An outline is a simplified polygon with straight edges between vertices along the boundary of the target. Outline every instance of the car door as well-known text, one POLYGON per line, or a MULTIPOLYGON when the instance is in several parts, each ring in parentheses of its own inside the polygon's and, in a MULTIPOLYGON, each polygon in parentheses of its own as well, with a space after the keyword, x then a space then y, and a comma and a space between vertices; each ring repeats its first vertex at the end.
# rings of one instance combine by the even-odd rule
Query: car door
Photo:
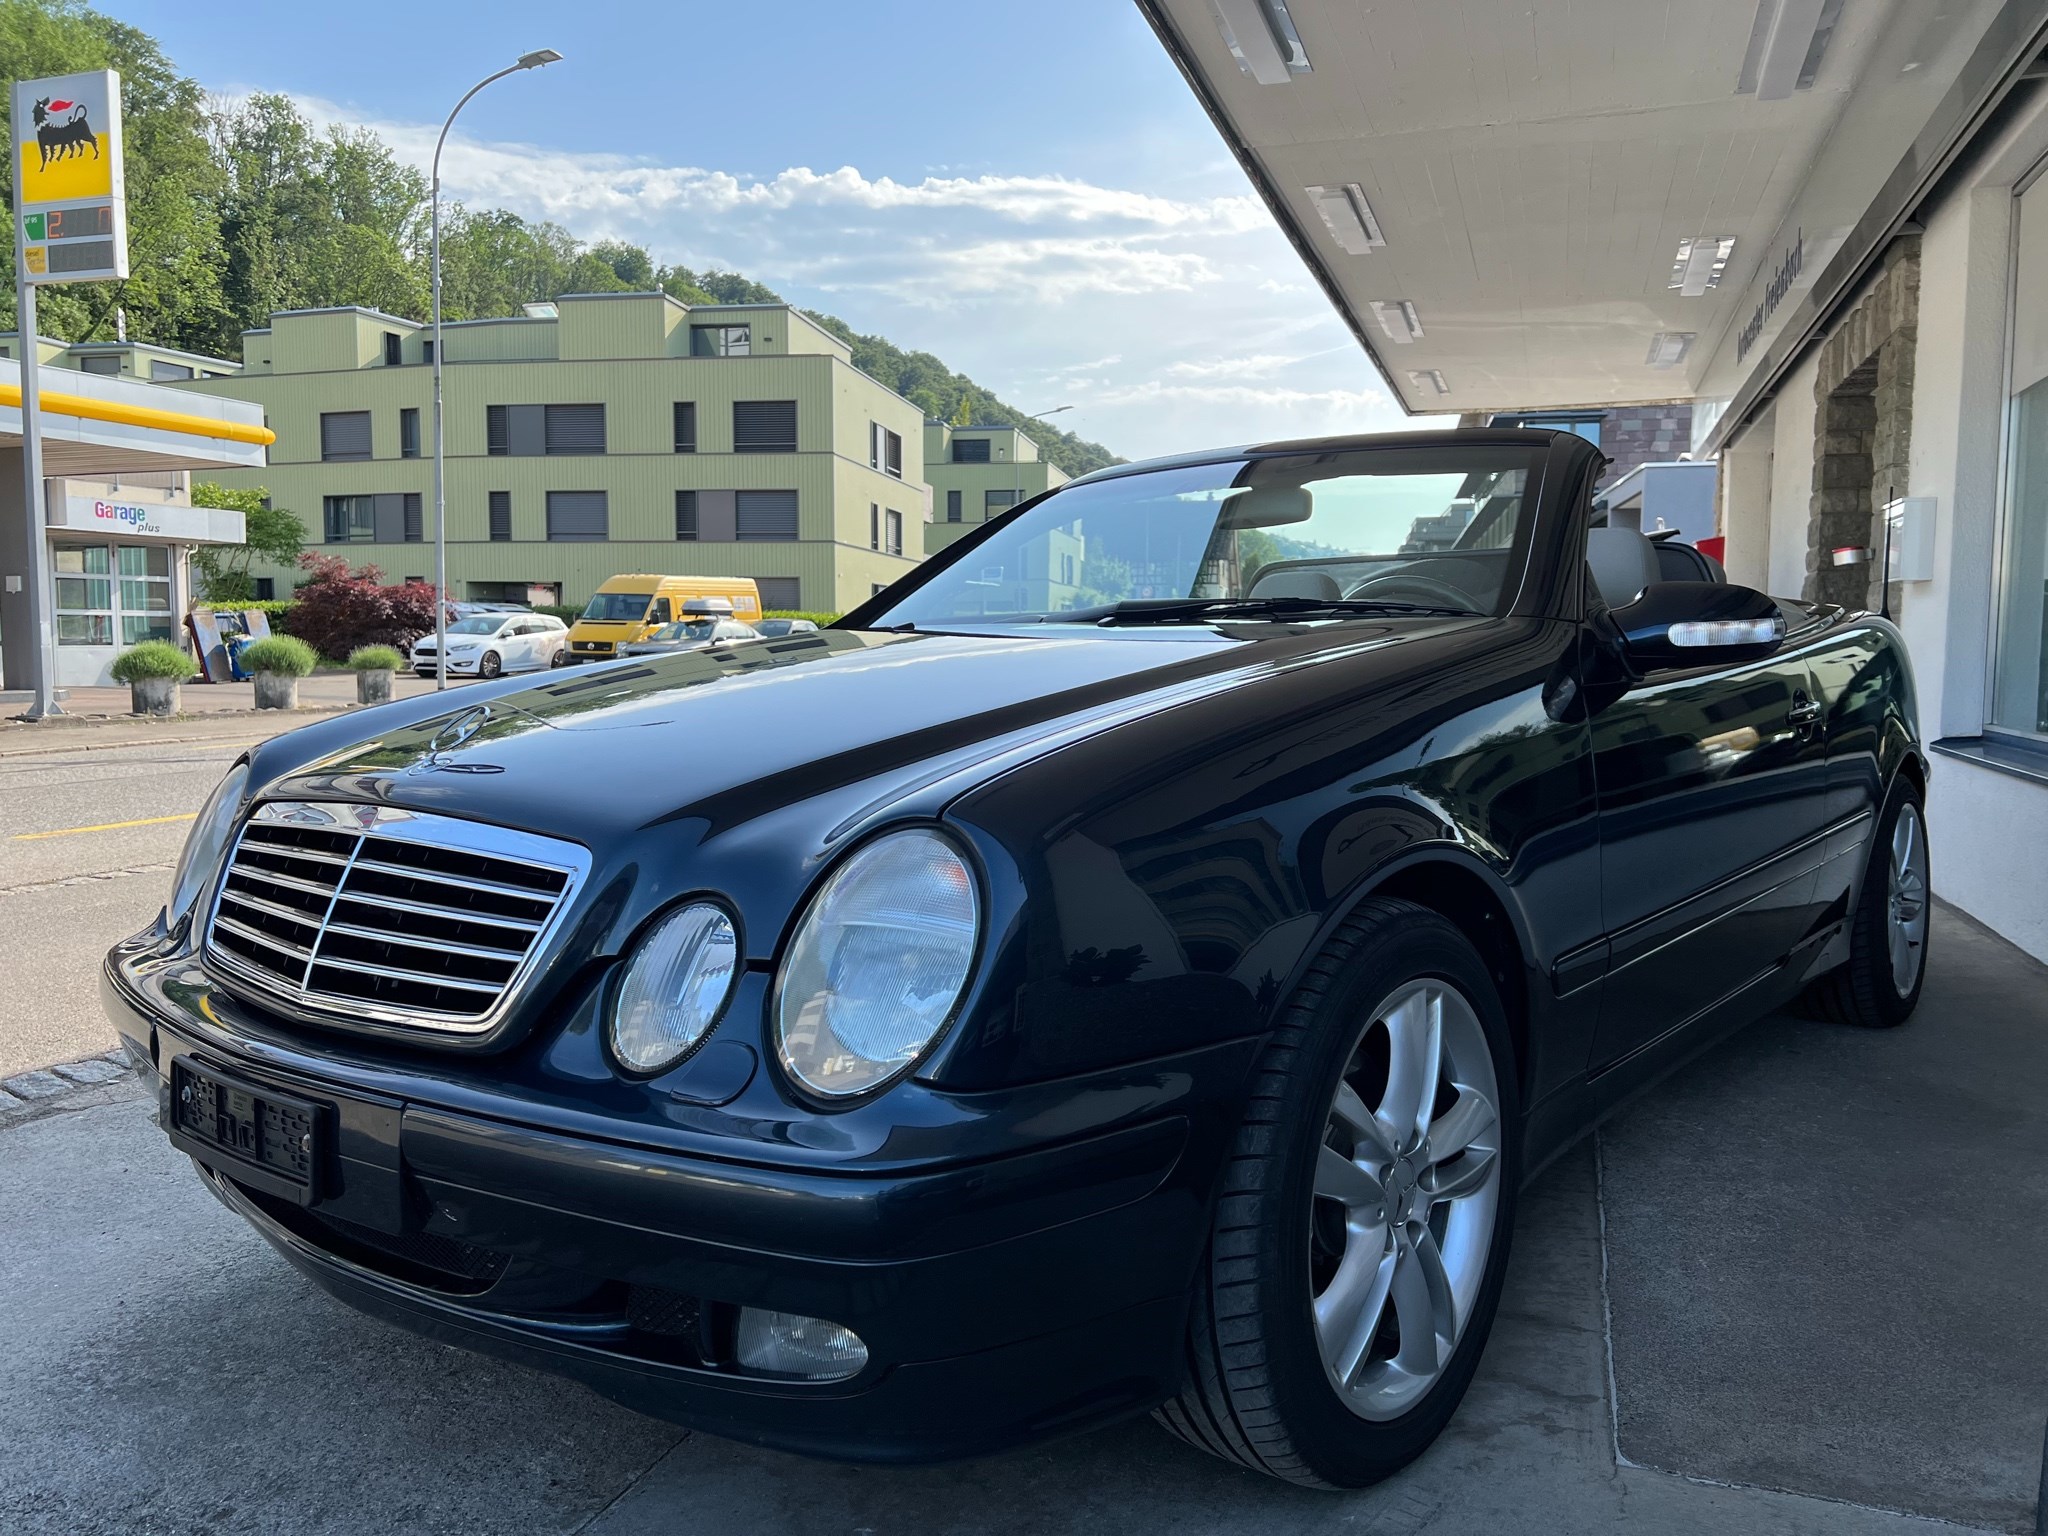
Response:
POLYGON ((1816 873, 1824 858, 1829 811, 1825 745, 1813 679, 1803 655, 1783 650, 1758 662, 1651 674, 1596 713, 1592 723, 1600 828, 1603 917, 1610 944, 1592 1066, 1595 1071, 1622 1061, 1778 970, 1813 926, 1816 873))
POLYGON ((516 662, 508 659, 508 665, 521 670, 532 669, 536 664, 534 626, 531 620, 520 618, 513 621, 507 631, 512 638, 511 642, 516 656, 516 662))

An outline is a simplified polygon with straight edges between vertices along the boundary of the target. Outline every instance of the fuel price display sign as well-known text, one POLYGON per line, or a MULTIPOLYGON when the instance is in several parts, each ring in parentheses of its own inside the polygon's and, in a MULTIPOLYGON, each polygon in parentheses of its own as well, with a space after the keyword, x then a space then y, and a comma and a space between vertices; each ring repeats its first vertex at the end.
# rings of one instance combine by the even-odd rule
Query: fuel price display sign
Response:
POLYGON ((129 275, 125 217, 125 192, 119 74, 111 70, 16 82, 11 105, 16 153, 17 218, 23 275, 34 284, 124 279, 129 275))

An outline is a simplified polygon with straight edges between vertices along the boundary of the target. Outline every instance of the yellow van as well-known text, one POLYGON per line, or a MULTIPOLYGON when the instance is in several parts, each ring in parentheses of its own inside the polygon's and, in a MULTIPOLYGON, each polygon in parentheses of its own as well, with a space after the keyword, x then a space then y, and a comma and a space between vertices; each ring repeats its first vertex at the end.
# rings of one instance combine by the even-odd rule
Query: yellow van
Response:
POLYGON ((754 579, 646 574, 621 574, 606 580, 589 600, 581 616, 570 629, 568 643, 559 654, 560 664, 609 659, 615 655, 619 645, 644 638, 657 628, 682 617, 686 600, 701 598, 723 598, 730 602, 733 617, 748 624, 763 617, 758 590, 754 579))

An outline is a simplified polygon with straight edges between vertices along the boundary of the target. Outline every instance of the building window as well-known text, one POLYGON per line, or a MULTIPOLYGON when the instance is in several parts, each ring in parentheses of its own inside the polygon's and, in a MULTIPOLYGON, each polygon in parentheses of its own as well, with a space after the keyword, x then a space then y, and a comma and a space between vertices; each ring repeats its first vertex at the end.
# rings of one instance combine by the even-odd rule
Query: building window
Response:
POLYGON ((396 366, 402 363, 402 341, 399 333, 385 331, 382 336, 383 360, 386 366, 396 366))
POLYGON ((1990 724, 2032 734, 2048 734, 2048 600, 2048 291, 2048 178, 2036 178, 2017 199, 2010 355, 2010 462, 2003 519, 1999 613, 1996 629, 1990 724))
POLYGON ((881 595, 887 588, 887 584, 878 583, 871 583, 871 597, 881 595))
POLYGON ((488 510, 489 540, 496 542, 509 542, 512 538, 511 497, 509 491, 488 492, 488 510))
POLYGON ((118 626, 121 645, 133 645, 147 639, 174 640, 176 624, 171 600, 172 566, 170 548, 162 545, 138 546, 117 546, 116 567, 118 574, 118 626))
POLYGON ((328 543, 373 542, 376 534, 376 497, 372 495, 343 495, 324 497, 324 541, 328 543))
POLYGON ((567 542, 600 542, 608 539, 608 510, 607 493, 603 491, 548 491, 546 503, 547 536, 550 541, 567 542))
POLYGON ((174 363, 159 359, 152 359, 150 366, 150 378, 156 381, 170 381, 189 380, 194 377, 194 370, 188 365, 174 363))
POLYGON ((320 413, 321 457, 323 461, 357 461, 371 459, 372 453, 371 412, 366 411, 320 413))
POLYGON ((794 490, 742 490, 735 493, 735 537, 742 541, 792 541, 798 538, 798 493, 794 490))
POLYGON ((675 402, 673 406, 673 451, 677 453, 693 453, 697 451, 697 437, 696 406, 694 402, 675 402))
POLYGON ((58 645, 114 645, 113 586, 111 575, 111 549, 105 545, 58 545, 53 550, 55 610, 58 645))
POLYGON ((421 493, 404 493, 402 510, 403 520, 403 541, 408 542, 423 542, 423 503, 421 493))
POLYGON ((870 514, 870 548, 879 551, 882 545, 881 509, 879 505, 871 503, 870 514))
POLYGON ((420 430, 420 411, 416 408, 401 408, 399 416, 401 458, 418 458, 421 453, 420 430))
POLYGON ((90 374, 110 376, 118 375, 121 371, 121 357, 117 354, 94 354, 81 357, 79 366, 81 371, 90 374))
POLYGON ((983 438, 969 439, 956 439, 952 443, 952 461, 958 463, 990 463, 991 451, 991 441, 983 438))
POLYGON ((751 355, 751 330, 749 325, 699 325, 691 327, 691 355, 698 357, 724 357, 751 355))
POLYGON ((675 538, 679 541, 696 541, 698 537, 698 519, 697 492, 693 490, 678 490, 675 494, 675 538))
POLYGON ((870 466, 898 479, 902 479, 902 440, 900 435, 888 430, 879 423, 870 421, 870 466))
POLYGON ((950 523, 958 523, 963 520, 962 505, 963 496, 960 490, 955 489, 946 492, 946 521, 950 523))
POLYGON ((754 578, 764 613, 772 611, 793 612, 802 610, 800 578, 779 576, 758 576, 754 578))
POLYGON ((252 578, 255 600, 261 602, 275 601, 275 578, 265 576, 252 578))
POLYGON ((502 405, 488 405, 486 413, 486 438, 487 454, 494 456, 504 456, 510 452, 509 441, 510 408, 502 405))
POLYGON ((903 555, 903 516, 900 511, 890 510, 885 513, 886 553, 896 556, 903 555))
POLYGON ((435 357, 435 342, 430 339, 424 339, 421 344, 422 352, 422 362, 427 365, 432 365, 435 357))
POLYGON ((600 455, 606 452, 605 407, 601 404, 576 404, 572 405, 546 405, 543 416, 544 452, 549 455, 600 455))
POLYGON ((737 453, 796 452, 797 447, 797 409, 795 400, 782 401, 737 401, 733 407, 733 450, 737 453))
POLYGON ((984 494, 984 519, 993 518, 1016 504, 1019 498, 1016 490, 987 490, 984 494))

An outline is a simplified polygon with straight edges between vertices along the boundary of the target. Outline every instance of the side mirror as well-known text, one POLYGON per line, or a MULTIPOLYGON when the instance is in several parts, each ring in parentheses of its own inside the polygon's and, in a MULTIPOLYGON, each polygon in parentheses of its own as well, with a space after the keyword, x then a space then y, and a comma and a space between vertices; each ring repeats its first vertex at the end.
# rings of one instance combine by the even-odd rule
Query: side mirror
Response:
POLYGON ((1632 603, 1610 612, 1630 666, 1637 672, 1739 663, 1764 658, 1777 650, 1787 632, 1783 615, 1773 598, 1751 588, 1707 582, 1657 582, 1646 587, 1632 603))

